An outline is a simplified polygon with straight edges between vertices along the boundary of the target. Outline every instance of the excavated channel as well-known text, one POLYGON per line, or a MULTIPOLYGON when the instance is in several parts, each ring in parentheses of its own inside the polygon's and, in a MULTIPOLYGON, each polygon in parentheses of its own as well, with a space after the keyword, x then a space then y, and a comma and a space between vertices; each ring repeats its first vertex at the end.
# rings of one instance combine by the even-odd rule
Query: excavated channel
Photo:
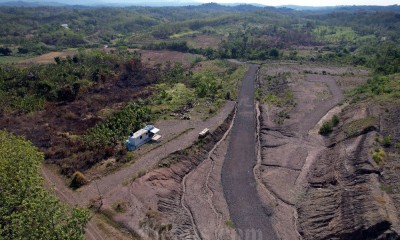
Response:
POLYGON ((267 239, 278 239, 272 226, 269 214, 270 211, 268 206, 263 205, 256 188, 256 181, 253 173, 253 169, 256 163, 256 119, 254 98, 255 84, 256 77, 259 66, 255 64, 250 64, 249 69, 243 80, 239 96, 237 113, 231 132, 227 154, 222 169, 222 174, 221 178, 224 193, 232 220, 235 225, 238 234, 243 240, 258 239, 256 240, 267 239))

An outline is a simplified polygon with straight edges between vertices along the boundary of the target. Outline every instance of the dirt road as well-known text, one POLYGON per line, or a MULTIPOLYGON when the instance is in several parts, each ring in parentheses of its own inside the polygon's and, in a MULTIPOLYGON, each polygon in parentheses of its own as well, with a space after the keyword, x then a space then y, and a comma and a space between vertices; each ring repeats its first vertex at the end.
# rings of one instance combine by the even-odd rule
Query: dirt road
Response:
POLYGON ((228 204, 230 214, 235 225, 237 231, 243 240, 252 239, 277 239, 268 214, 268 209, 260 200, 256 187, 255 177, 253 173, 253 169, 256 163, 256 155, 255 151, 256 141, 256 124, 254 98, 254 88, 258 65, 251 64, 243 80, 239 96, 237 113, 231 133, 229 146, 223 166, 221 178, 224 194, 228 204))
POLYGON ((99 193, 104 196, 108 192, 120 184, 125 180, 128 180, 141 171, 146 171, 150 170, 162 159, 174 152, 190 146, 198 139, 198 133, 202 131, 205 128, 209 128, 211 132, 216 129, 224 120, 227 115, 231 112, 235 105, 234 101, 229 101, 221 109, 218 114, 204 121, 198 122, 194 122, 192 126, 194 129, 166 143, 162 146, 151 151, 144 155, 133 164, 119 170, 113 173, 95 181, 81 189, 77 194, 80 199, 88 204, 90 200, 98 197, 99 193))
MULTIPOLYGON (((54 189, 55 194, 64 202, 73 206, 80 206, 85 207, 89 204, 90 200, 96 199, 100 197, 99 195, 106 196, 110 191, 122 186, 124 181, 131 178, 140 171, 150 170, 163 158, 174 152, 192 145, 198 138, 198 133, 206 127, 213 131, 222 123, 235 106, 235 102, 229 100, 220 110, 216 115, 204 121, 194 122, 192 124, 192 130, 166 143, 162 146, 149 152, 137 160, 134 164, 130 165, 104 177, 91 182, 90 184, 82 188, 77 191, 73 191, 69 189, 61 178, 45 165, 43 167, 42 174, 45 180, 46 186, 54 189)), ((86 238, 91 240, 106 239, 106 237, 102 237, 102 233, 98 228, 94 220, 91 220, 86 227, 86 238)))
MULTIPOLYGON (((329 90, 332 95, 332 97, 326 101, 323 101, 319 104, 315 106, 315 110, 311 112, 306 116, 298 122, 298 130, 300 134, 307 134, 309 130, 313 128, 318 122, 328 111, 334 107, 344 99, 344 96, 335 79, 329 76, 325 76, 322 81, 328 86, 329 90)), ((310 81, 316 83, 321 82, 321 78, 317 75, 309 75, 310 81)))

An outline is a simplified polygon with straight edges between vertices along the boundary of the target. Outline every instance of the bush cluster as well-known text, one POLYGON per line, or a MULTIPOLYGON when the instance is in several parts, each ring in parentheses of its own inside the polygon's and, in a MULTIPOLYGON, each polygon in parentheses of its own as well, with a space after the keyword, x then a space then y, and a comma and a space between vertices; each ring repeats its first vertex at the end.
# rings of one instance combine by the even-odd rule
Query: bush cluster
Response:
POLYGON ((99 148, 114 145, 120 141, 125 137, 132 131, 136 131, 140 129, 147 122, 151 121, 151 113, 150 108, 143 105, 133 104, 128 104, 128 105, 105 121, 88 130, 84 138, 86 145, 91 148, 99 148))
POLYGON ((338 125, 340 121, 338 116, 336 115, 334 115, 330 121, 325 121, 319 130, 319 134, 323 135, 327 135, 332 132, 334 127, 338 126, 338 125))
POLYGON ((383 162, 386 155, 385 151, 383 149, 377 148, 376 148, 373 153, 372 156, 373 160, 379 165, 381 165, 383 162))
POLYGON ((84 185, 88 183, 88 181, 84 174, 78 171, 73 174, 72 179, 70 185, 71 188, 75 189, 79 188, 84 185))

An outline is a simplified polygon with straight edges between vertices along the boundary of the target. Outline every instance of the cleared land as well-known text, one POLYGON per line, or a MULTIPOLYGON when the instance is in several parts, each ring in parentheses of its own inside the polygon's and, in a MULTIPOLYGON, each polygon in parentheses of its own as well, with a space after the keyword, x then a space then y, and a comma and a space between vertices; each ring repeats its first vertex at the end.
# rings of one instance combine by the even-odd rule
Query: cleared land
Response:
POLYGON ((297 212, 296 208, 307 188, 307 177, 316 162, 321 151, 325 150, 324 138, 318 134, 318 127, 322 125, 320 121, 333 107, 334 109, 329 114, 330 119, 333 114, 338 114, 341 108, 334 108, 338 104, 344 99, 342 89, 348 89, 364 81, 364 77, 368 74, 366 71, 354 68, 313 65, 304 66, 288 63, 268 64, 262 68, 259 81, 259 88, 263 93, 259 107, 260 134, 259 159, 256 169, 257 180, 261 185, 260 192, 264 201, 274 206, 273 223, 275 229, 280 238, 287 239, 294 239, 301 238, 297 226, 297 212), (287 100, 289 94, 291 101, 287 100), (275 98, 270 97, 272 93, 275 98), (350 80, 348 76, 352 76, 350 80))
POLYGON ((256 163, 256 156, 255 152, 256 140, 255 133, 256 127, 254 97, 254 88, 258 65, 251 64, 249 70, 244 78, 239 96, 237 115, 231 133, 229 146, 222 170, 222 182, 224 193, 230 212, 232 219, 239 234, 244 239, 251 239, 255 237, 266 239, 277 239, 269 219, 267 207, 260 200, 258 196, 253 169, 256 163))
POLYGON ((51 64, 56 63, 55 60, 56 57, 61 57, 59 58, 70 56, 77 54, 77 51, 69 50, 68 51, 50 52, 36 57, 30 58, 20 61, 18 61, 18 64, 24 65, 39 64, 51 64))

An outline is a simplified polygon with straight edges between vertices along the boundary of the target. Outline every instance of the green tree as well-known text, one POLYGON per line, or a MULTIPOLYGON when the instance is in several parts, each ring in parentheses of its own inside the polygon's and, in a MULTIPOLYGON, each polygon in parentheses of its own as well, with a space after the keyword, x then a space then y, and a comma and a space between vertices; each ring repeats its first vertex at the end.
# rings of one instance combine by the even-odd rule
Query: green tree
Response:
POLYGON ((43 155, 29 142, 20 137, 17 137, 5 131, 0 131, 0 238, 5 240, 12 239, 46 239, 50 240, 63 239, 75 240, 78 239, 84 239, 84 226, 88 220, 88 212, 82 209, 76 208, 70 211, 63 205, 52 195, 43 188, 43 178, 38 174, 43 160, 43 155))
POLYGON ((279 56, 279 50, 274 48, 270 50, 269 55, 274 58, 278 58, 279 56))
POLYGON ((10 48, 6 47, 7 48, 0 47, 0 54, 3 54, 5 56, 10 56, 12 54, 12 50, 10 48))

